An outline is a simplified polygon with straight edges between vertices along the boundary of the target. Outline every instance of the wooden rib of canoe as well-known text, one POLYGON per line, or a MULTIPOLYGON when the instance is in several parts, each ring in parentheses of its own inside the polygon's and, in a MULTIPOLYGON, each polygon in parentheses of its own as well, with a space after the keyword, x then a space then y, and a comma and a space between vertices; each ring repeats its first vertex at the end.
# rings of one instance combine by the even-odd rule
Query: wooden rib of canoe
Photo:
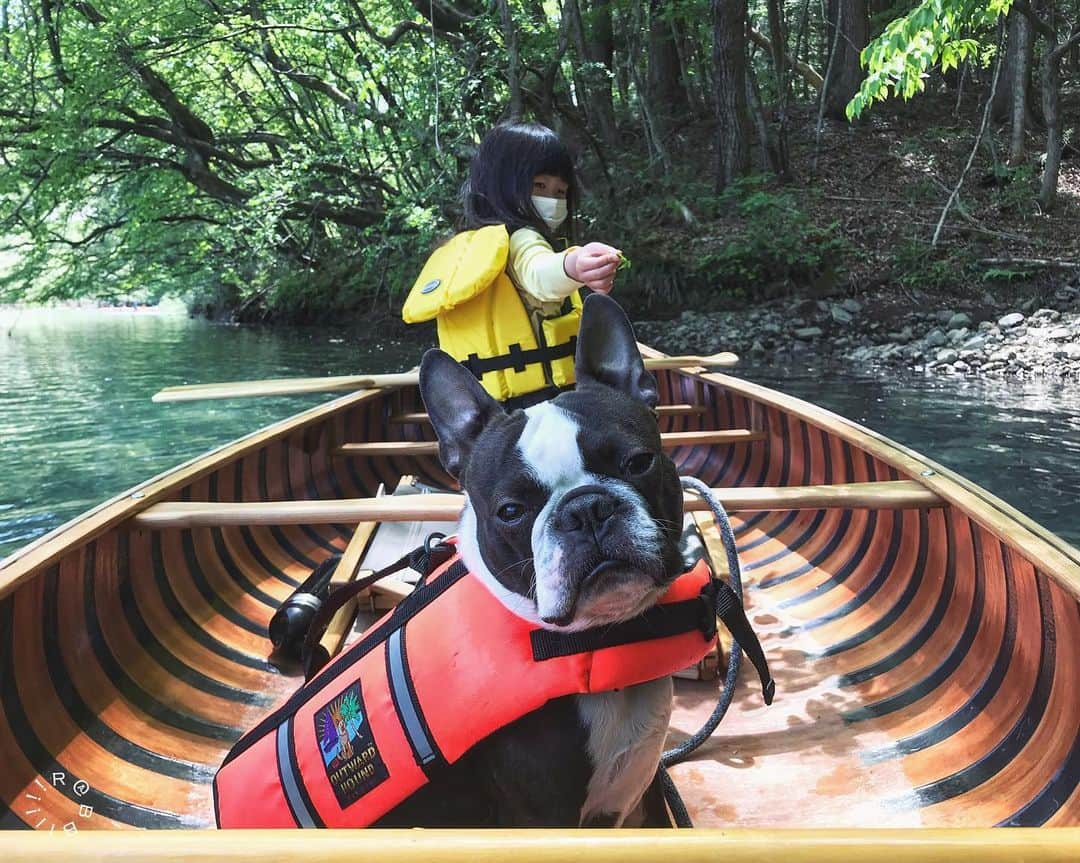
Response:
MULTIPOLYGON (((658 371, 664 403, 681 407, 660 414, 669 452, 683 474, 697 476, 729 498, 746 582, 747 606, 776 676, 777 701, 767 709, 749 672, 716 735, 672 773, 699 831, 623 831, 615 838, 579 840, 573 832, 463 833, 443 847, 448 860, 480 853, 522 861, 560 858, 650 859, 660 841, 687 858, 826 860, 883 859, 1080 860, 1080 552, 989 493, 904 447, 813 405, 722 374, 658 371), (1040 830, 989 831, 1003 825, 1040 830)), ((297 685, 297 678, 271 666, 265 629, 271 613, 320 561, 345 549, 363 518, 365 500, 408 474, 438 486, 453 485, 439 465, 416 389, 401 387, 354 392, 238 440, 122 494, 9 557, 0 566, 0 827, 57 831, 93 828, 203 828, 212 826, 210 779, 231 743, 297 685)), ((8 857, 39 860, 80 852, 94 857, 245 859, 260 855, 322 861, 377 849, 383 860, 430 859, 436 833, 362 834, 350 844, 324 834, 302 840, 255 836, 235 840, 183 829, 158 842, 120 834, 44 841, 29 832, 6 834, 8 857)), ((695 732, 716 701, 717 682, 678 681, 671 742, 695 732)), ((451 514, 454 502, 443 500, 432 514, 451 514)))

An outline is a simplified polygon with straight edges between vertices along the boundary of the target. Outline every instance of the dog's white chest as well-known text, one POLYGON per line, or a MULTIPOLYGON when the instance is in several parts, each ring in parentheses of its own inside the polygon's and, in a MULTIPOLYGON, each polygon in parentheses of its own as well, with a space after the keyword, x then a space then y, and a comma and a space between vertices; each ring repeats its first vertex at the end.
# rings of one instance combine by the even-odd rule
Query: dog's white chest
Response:
POLYGON ((672 708, 673 685, 670 677, 617 691, 577 696, 578 712, 588 731, 588 747, 593 769, 581 815, 581 824, 598 815, 615 816, 615 826, 620 826, 632 810, 637 806, 654 777, 666 736, 672 708))

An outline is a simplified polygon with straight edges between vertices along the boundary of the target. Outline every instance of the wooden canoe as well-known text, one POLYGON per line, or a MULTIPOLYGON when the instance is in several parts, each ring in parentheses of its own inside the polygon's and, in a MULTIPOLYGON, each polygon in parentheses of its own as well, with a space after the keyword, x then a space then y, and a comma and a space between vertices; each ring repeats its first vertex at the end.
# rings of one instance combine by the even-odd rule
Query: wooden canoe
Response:
MULTIPOLYGON (((1080 552, 977 486, 907 448, 816 406, 723 374, 659 371, 668 449, 683 474, 698 476, 729 499, 746 582, 748 610, 777 678, 777 702, 765 708, 750 671, 714 738, 672 773, 699 831, 625 831, 601 841, 565 831, 461 833, 461 847, 440 833, 362 834, 351 844, 326 834, 300 840, 186 832, 211 825, 210 777, 232 741, 298 684, 269 664, 266 625, 274 609, 321 560, 345 549, 363 515, 363 501, 408 473, 440 486, 450 484, 430 446, 433 435, 414 387, 383 388, 352 393, 250 435, 144 483, 20 550, 0 564, 0 827, 72 832, 93 828, 180 828, 163 842, 120 834, 45 841, 25 831, 4 839, 15 859, 43 860, 79 852, 92 857, 246 859, 251 858, 334 859, 363 847, 391 860, 486 854, 522 861, 573 857, 650 859, 659 841, 692 859, 763 860, 781 854, 790 861, 861 860, 1080 860, 1080 552), (1040 830, 989 831, 1003 825, 1040 830)), ((697 730, 716 700, 717 683, 679 681, 670 740, 677 742, 697 730)))

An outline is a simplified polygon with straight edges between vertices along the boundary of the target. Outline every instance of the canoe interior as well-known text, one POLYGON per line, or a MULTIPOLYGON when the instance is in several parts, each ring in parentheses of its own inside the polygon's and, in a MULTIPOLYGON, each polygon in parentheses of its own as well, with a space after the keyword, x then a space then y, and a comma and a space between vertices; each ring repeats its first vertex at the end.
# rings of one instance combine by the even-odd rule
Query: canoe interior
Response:
MULTIPOLYGON (((734 514, 750 613, 777 679, 777 699, 764 708, 756 681, 746 668, 734 703, 714 737, 673 774, 697 826, 719 827, 1060 826, 1080 824, 1080 705, 1074 688, 1080 676, 1080 618, 1076 596, 955 506, 920 510, 825 510, 734 514)), ((230 744, 298 684, 297 676, 272 667, 264 628, 273 610, 320 561, 346 547, 350 525, 144 530, 122 523, 49 563, 0 602, 0 828, 54 829, 212 827, 210 779, 230 744)), ((175 488, 166 499, 230 501, 363 497, 409 473, 438 486, 451 483, 434 457, 340 458, 329 453, 345 442, 432 439, 429 426, 392 420, 422 409, 414 390, 355 395, 287 434, 268 433, 258 446, 175 488)), ((671 372, 658 374, 665 402, 703 405, 704 412, 662 417, 664 431, 737 428, 765 431, 765 440, 726 446, 687 446, 671 452, 681 471, 714 486, 802 485, 913 478, 841 436, 721 383, 671 372)), ((679 681, 671 741, 696 731, 715 703, 717 684, 679 681)))

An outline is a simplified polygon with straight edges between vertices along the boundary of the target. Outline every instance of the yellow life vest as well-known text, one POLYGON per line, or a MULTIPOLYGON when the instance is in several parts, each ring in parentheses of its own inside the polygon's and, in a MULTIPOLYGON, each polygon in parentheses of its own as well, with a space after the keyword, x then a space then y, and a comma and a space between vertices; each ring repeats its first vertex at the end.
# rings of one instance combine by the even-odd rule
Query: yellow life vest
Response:
POLYGON ((488 393, 501 402, 551 387, 565 387, 574 383, 574 355, 580 322, 582 301, 577 291, 570 296, 560 315, 542 320, 539 333, 534 330, 529 314, 506 270, 510 238, 504 225, 494 225, 458 234, 431 255, 412 288, 401 313, 406 324, 436 319, 440 347, 472 371, 488 393))

